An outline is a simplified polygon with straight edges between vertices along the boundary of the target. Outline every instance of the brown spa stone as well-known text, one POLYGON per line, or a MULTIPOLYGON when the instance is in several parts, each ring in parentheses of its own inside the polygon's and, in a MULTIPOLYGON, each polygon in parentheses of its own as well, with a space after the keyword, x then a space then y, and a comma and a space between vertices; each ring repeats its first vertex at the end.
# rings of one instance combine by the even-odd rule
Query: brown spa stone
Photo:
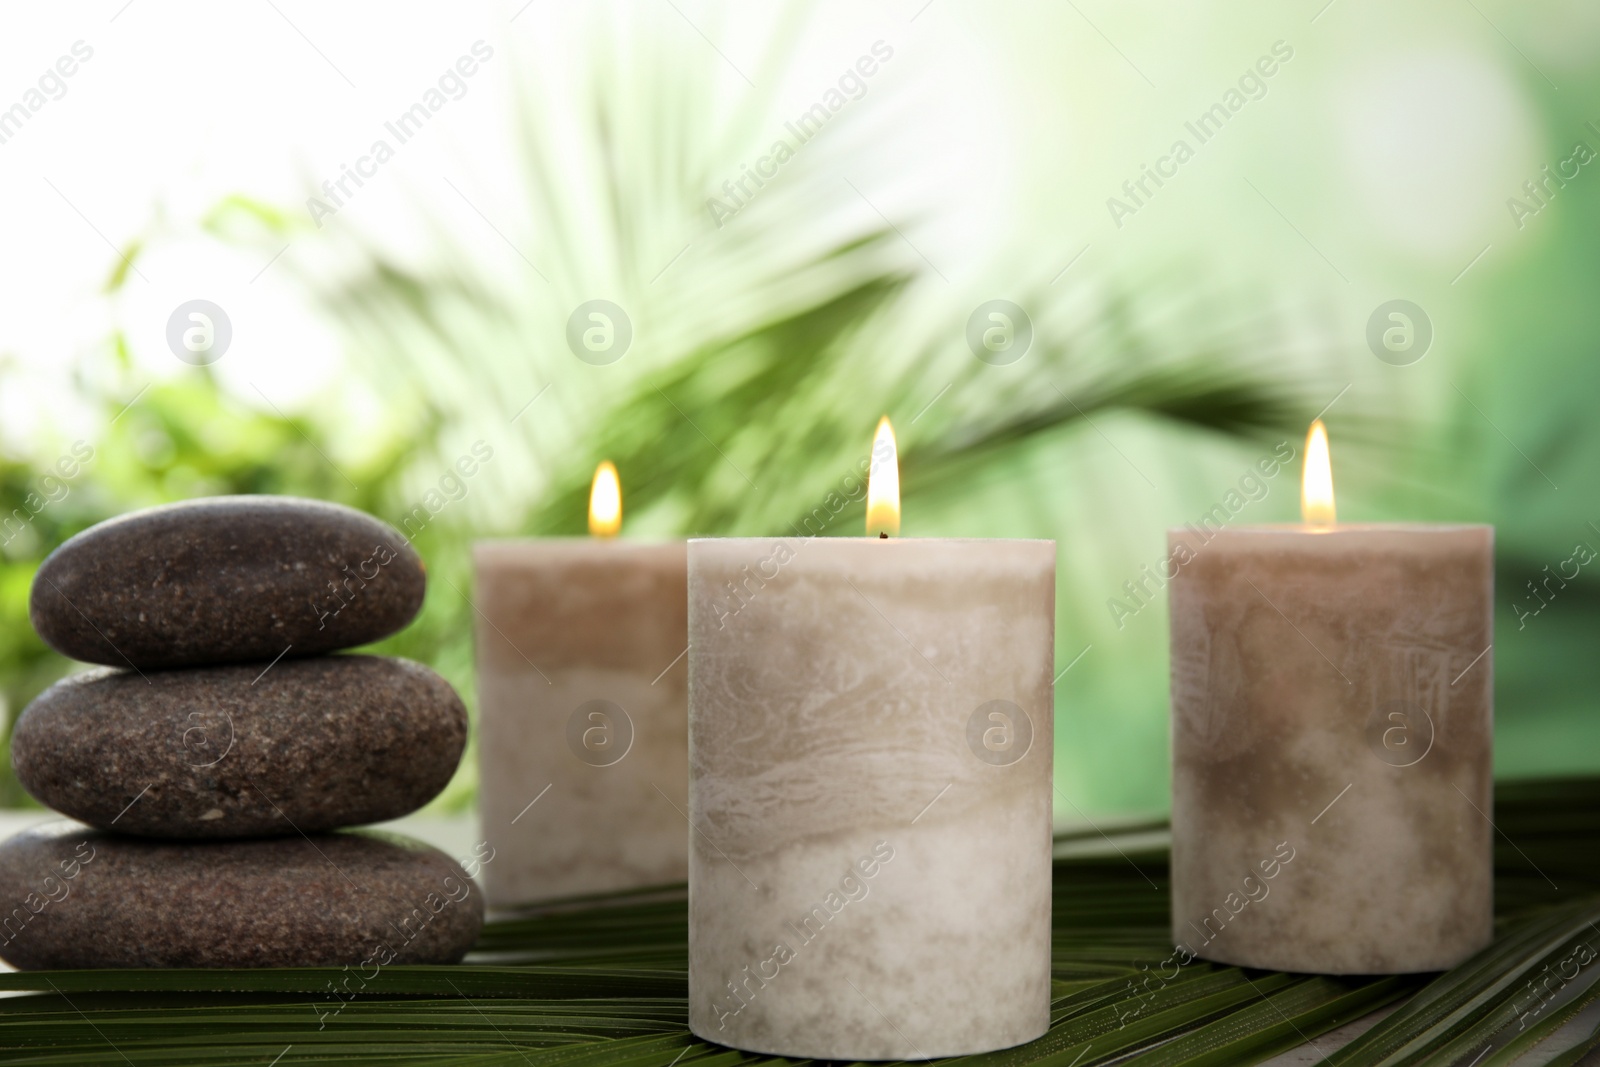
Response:
POLYGON ((29 617, 42 639, 60 653, 86 662, 151 669, 312 655, 365 644, 400 630, 422 605, 426 582, 422 560, 399 532, 371 516, 343 506, 291 497, 234 496, 203 499, 135 512, 91 527, 63 543, 42 564, 32 586, 29 617))
POLYGON ((362 831, 267 840, 194 844, 143 840, 109 835, 63 819, 29 830, 0 844, 0 959, 21 970, 57 968, 363 966, 362 974, 389 963, 449 963, 459 961, 477 939, 483 920, 482 894, 455 861, 433 848, 399 836, 362 831))
POLYGON ((358 654, 298 660, 141 673, 102 669, 58 682, 26 707, 14 727, 11 752, 18 780, 41 803, 87 823, 127 834, 188 839, 293 835, 393 819, 419 808, 443 790, 460 762, 467 735, 467 713, 447 681, 421 665, 405 660, 358 654))

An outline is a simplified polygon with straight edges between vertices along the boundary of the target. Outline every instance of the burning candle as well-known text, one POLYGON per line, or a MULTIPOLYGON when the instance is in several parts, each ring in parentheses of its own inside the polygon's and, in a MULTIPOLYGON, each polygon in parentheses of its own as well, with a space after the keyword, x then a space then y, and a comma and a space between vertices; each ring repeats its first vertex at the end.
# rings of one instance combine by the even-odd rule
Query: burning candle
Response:
POLYGON ((922 1058, 982 1052, 1024 1043, 1044 1033, 1049 1022, 1054 542, 1015 540, 899 539, 898 471, 892 431, 885 419, 874 447, 867 494, 869 538, 703 539, 689 544, 690 706, 690 1028, 708 1041, 754 1052, 836 1060, 922 1058))
POLYGON ((489 541, 474 545, 476 626, 479 701, 480 809, 484 839, 495 849, 495 859, 483 868, 487 901, 498 906, 683 881, 687 874, 687 768, 686 679, 686 549, 683 543, 642 543, 613 539, 622 526, 622 501, 617 469, 608 461, 599 465, 590 491, 589 538, 489 541))
POLYGON ((1432 971, 1453 967, 1489 943, 1492 929, 1492 527, 1476 525, 1337 525, 1327 435, 1319 420, 1310 431, 1303 472, 1302 526, 1170 530, 1171 662, 1173 729, 1172 895, 1174 940, 1192 956, 1250 967, 1336 974, 1432 971))

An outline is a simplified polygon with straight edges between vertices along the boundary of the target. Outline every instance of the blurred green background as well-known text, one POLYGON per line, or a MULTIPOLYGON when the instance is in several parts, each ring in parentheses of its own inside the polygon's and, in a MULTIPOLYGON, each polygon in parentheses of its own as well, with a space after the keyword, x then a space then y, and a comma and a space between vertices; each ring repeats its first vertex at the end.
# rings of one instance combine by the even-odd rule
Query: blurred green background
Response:
MULTIPOLYGON (((547 40, 496 37, 496 61, 471 92, 503 101, 492 114, 509 163, 453 155, 459 171, 317 224, 303 203, 242 187, 181 218, 159 211, 105 259, 106 337, 71 357, 71 387, 90 421, 40 416, 24 440, 1 437, 0 702, 6 721, 73 665, 45 649, 27 625, 27 589, 42 558, 72 533, 125 510, 218 492, 289 493, 340 501, 398 523, 420 505, 431 517, 416 541, 434 576, 420 621, 380 649, 430 662, 473 703, 468 544, 478 536, 581 534, 589 476, 602 457, 618 463, 630 536, 782 534, 866 454, 878 415, 888 412, 901 440, 906 536, 1055 537, 1058 551, 1057 724, 1058 815, 1162 810, 1169 801, 1165 597, 1126 615, 1107 605, 1164 554, 1165 530, 1211 510, 1261 455, 1287 440, 1298 457, 1309 418, 1326 407, 1341 520, 1487 521, 1497 527, 1496 768, 1499 777, 1600 770, 1600 726, 1592 707, 1600 624, 1600 564, 1535 600, 1530 586, 1600 539, 1595 401, 1600 397, 1600 170, 1576 146, 1600 153, 1600 15, 1577 5, 1208 5, 1172 12, 1106 4, 983 8, 937 0, 855 18, 823 5, 732 17, 716 7, 564 13, 547 40), (180 365, 129 300, 148 257, 199 247, 262 264, 336 343, 338 372, 312 394, 282 407, 241 370, 180 365), (592 298, 619 304, 634 329, 625 357, 604 367, 576 359, 564 336, 571 311, 592 298), (977 360, 966 339, 968 316, 994 298, 1020 305, 1033 326, 1031 346, 1005 366, 977 360), (1366 340, 1373 310, 1397 298, 1423 308, 1433 340, 1415 363, 1380 361, 1366 340), (460 490, 440 478, 478 440, 495 454, 460 490), (781 138, 794 148, 773 178, 728 191, 781 138), (1182 140, 1194 151, 1162 184, 1125 192, 1182 140), (803 143, 785 125, 821 101, 831 117, 803 143), (881 41, 892 53, 869 79, 839 80, 881 41), (1230 116, 1203 144, 1188 126, 1221 101, 1230 116), (422 236, 394 242, 388 210, 422 236)), ((1297 461, 1236 522, 1297 521, 1297 461)), ((26 352, 0 360, 0 392, 24 390, 26 352)), ((472 758, 436 808, 471 805, 472 758)), ((472 39, 418 67, 420 87, 472 39)), ((0 805, 31 803, 3 771, 0 805)), ((336 167, 307 168, 307 197, 336 167)), ((827 533, 856 534, 859 508, 827 533)))

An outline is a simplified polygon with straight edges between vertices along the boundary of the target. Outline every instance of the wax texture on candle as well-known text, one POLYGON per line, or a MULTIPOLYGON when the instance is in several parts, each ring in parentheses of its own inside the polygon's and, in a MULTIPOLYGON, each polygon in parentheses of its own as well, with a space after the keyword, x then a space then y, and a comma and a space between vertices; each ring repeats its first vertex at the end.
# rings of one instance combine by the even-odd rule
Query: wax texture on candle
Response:
POLYGON ((690 819, 690 1027, 704 1039, 746 1050, 817 1059, 912 1059, 980 1052, 1027 1042, 1047 1030, 1050 992, 1054 542, 819 538, 690 541, 690 819))
POLYGON ((571 895, 622 890, 682 881, 687 877, 687 788, 686 547, 681 543, 551 539, 478 543, 474 548, 476 644, 478 667, 481 830, 494 855, 482 868, 486 897, 492 906, 509 906, 571 895))
POLYGON ((1170 580, 1173 739, 1172 894, 1174 941, 1197 957, 1250 967, 1331 974, 1420 972, 1452 968, 1489 943, 1492 933, 1492 528, 1481 526, 1339 526, 1323 531, 1285 527, 1171 531, 1168 538, 1178 572, 1170 580))

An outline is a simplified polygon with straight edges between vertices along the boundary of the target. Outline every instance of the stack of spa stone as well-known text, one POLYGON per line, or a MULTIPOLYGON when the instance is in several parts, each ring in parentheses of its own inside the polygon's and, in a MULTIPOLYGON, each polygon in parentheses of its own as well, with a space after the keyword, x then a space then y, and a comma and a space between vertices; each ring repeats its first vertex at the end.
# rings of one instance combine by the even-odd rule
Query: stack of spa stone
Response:
POLYGON ((30 618, 44 642, 67 656, 107 667, 57 683, 24 710, 13 731, 12 760, 19 781, 36 799, 76 820, 48 824, 0 844, 0 957, 18 968, 291 966, 459 961, 482 925, 482 898, 459 865, 436 850, 393 835, 335 830, 403 816, 443 790, 462 756, 468 727, 463 704, 448 684, 427 668, 398 658, 331 654, 394 633, 411 621, 424 599, 425 569, 412 547, 393 528, 352 509, 288 497, 226 497, 151 509, 100 524, 67 541, 42 564, 32 588, 30 618))

